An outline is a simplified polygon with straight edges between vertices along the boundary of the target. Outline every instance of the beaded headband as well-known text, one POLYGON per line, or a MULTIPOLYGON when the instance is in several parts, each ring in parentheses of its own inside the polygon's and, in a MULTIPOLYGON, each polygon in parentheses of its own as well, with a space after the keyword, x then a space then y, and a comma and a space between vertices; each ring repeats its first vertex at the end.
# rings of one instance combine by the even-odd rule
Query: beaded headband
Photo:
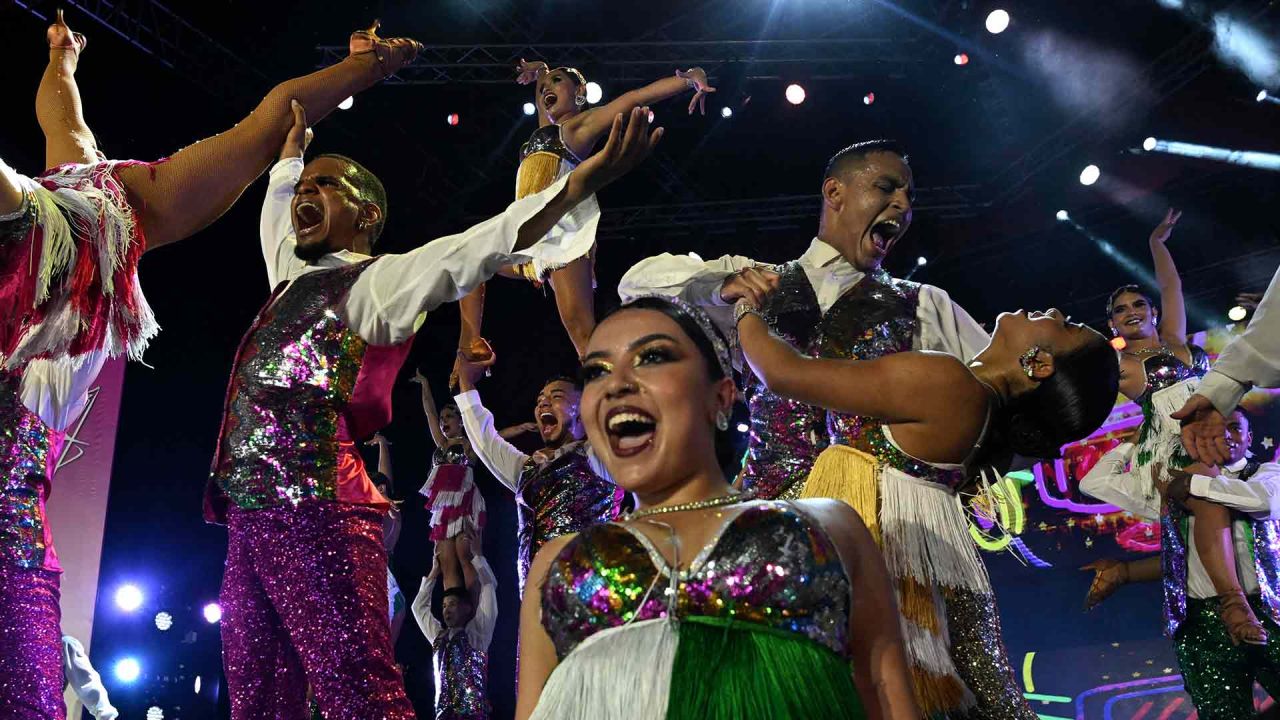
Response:
POLYGON ((731 355, 726 343, 710 318, 703 310, 680 299, 659 294, 653 293, 634 297, 622 308, 626 308, 638 300, 650 298, 667 302, 674 306, 682 313, 694 321, 710 343, 715 353, 719 365, 725 377, 733 379, 731 355))

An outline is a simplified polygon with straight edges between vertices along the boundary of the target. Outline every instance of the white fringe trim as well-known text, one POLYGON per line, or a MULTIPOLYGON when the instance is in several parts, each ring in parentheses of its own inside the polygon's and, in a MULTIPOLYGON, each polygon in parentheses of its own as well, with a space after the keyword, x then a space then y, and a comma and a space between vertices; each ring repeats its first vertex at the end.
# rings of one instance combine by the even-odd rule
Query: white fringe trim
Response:
POLYGON ((992 593, 989 578, 968 530, 967 520, 958 497, 945 488, 916 478, 892 467, 882 465, 880 518, 885 560, 891 575, 900 578, 910 578, 927 587, 944 587, 970 590, 979 593, 992 593))
POLYGON ((1145 442, 1139 445, 1131 469, 1145 479, 1144 488, 1146 499, 1152 499, 1158 494, 1154 469, 1157 464, 1169 468, 1172 459, 1181 446, 1180 422, 1171 418, 1171 414, 1181 408, 1200 385, 1200 378, 1190 378, 1152 394, 1152 416, 1144 421, 1152 425, 1145 442), (1138 465, 1138 458, 1146 452, 1153 453, 1149 463, 1138 465))
POLYGON ((654 619, 596 633, 577 646, 553 671, 546 682, 530 720, 599 720, 603 718, 626 718, 630 720, 661 720, 666 717, 671 677, 678 641, 675 625, 665 619, 654 619))

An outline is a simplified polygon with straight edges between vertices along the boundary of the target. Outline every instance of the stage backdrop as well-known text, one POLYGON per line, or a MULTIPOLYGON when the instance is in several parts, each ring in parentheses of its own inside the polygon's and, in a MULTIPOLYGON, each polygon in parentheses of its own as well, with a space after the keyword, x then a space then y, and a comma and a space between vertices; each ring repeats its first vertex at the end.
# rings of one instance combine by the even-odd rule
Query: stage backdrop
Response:
MULTIPOLYGON (((124 370, 124 359, 108 360, 90 392, 85 411, 68 429, 66 443, 53 480, 53 490, 47 505, 49 519, 60 561, 64 569, 61 586, 62 632, 80 639, 92 659, 91 642, 104 528, 124 370)), ((68 717, 80 718, 80 706, 73 693, 67 690, 68 717)))

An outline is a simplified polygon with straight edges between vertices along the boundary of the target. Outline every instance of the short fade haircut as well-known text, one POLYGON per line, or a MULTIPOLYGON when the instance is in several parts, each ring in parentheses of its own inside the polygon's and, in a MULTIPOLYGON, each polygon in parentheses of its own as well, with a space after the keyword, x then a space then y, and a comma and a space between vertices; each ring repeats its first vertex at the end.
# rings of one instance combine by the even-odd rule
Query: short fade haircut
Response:
POLYGON ((373 203, 381 209, 380 218, 371 230, 371 246, 375 246, 384 228, 388 214, 388 202, 385 189, 381 181, 374 173, 358 162, 351 158, 340 154, 328 153, 315 156, 319 158, 331 158, 342 162, 349 168, 346 177, 356 189, 357 195, 361 201, 373 203))
POLYGON ((909 159, 903 148, 897 141, 888 139, 876 139, 855 143, 837 152, 827 163, 824 173, 823 180, 834 177, 840 178, 847 173, 853 163, 866 158, 870 154, 878 152, 887 152, 899 156, 905 163, 909 163, 909 159))
POLYGON ((557 374, 546 379, 540 388, 544 389, 549 385, 556 382, 564 382, 569 384, 577 391, 581 392, 583 388, 579 379, 563 374, 557 374))

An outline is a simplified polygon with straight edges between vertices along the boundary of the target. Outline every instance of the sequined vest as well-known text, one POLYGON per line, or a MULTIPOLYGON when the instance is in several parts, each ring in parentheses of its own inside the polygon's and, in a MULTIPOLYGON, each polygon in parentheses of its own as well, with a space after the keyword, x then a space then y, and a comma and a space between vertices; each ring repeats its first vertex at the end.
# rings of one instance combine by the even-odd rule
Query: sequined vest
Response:
POLYGON ((409 342, 387 347, 370 346, 342 319, 341 310, 349 290, 374 260, 333 269, 313 271, 297 277, 285 293, 283 283, 261 311, 240 345, 228 390, 219 442, 211 473, 212 492, 206 495, 206 519, 222 521, 228 500, 241 509, 252 510, 300 503, 307 499, 362 501, 363 497, 378 498, 351 441, 385 425, 391 419, 390 388, 408 350, 409 342))
POLYGON ((618 517, 624 492, 611 482, 598 476, 590 466, 585 442, 543 465, 539 465, 531 458, 527 461, 521 476, 517 497, 518 523, 518 566, 520 586, 523 590, 533 557, 545 542, 562 535, 578 532, 596 523, 612 521, 618 517))
MULTIPOLYGON (((1165 629, 1168 636, 1173 638, 1186 617, 1187 584, 1188 574, 1186 520, 1189 514, 1176 504, 1172 504, 1161 517, 1163 588, 1165 629)), ((1249 520, 1248 526, 1261 599, 1273 620, 1280 623, 1280 521, 1266 520, 1249 520)), ((1238 479, 1247 480, 1259 470, 1261 464, 1251 459, 1239 474, 1238 479)))
MULTIPOLYGON (((919 285, 891 277, 881 269, 870 273, 841 296, 825 315, 821 312, 816 293, 797 260, 781 266, 779 288, 762 310, 773 331, 806 354, 815 357, 871 359, 911 349, 915 332, 919 285)), ((744 487, 755 488, 759 498, 795 498, 819 453, 831 442, 850 444, 861 434, 864 418, 836 413, 774 395, 750 374, 744 389, 752 423, 747 458, 743 471, 744 487)))
POLYGON ((436 711, 435 720, 484 720, 489 718, 491 710, 487 694, 487 653, 472 647, 465 631, 452 632, 446 631, 439 635, 433 649, 436 711))
POLYGON ((22 403, 20 395, 21 373, 0 370, 0 478, 4 479, 0 491, 0 562, 26 569, 61 570, 48 531, 44 502, 50 491, 50 480, 62 447, 64 433, 53 431, 22 403))

